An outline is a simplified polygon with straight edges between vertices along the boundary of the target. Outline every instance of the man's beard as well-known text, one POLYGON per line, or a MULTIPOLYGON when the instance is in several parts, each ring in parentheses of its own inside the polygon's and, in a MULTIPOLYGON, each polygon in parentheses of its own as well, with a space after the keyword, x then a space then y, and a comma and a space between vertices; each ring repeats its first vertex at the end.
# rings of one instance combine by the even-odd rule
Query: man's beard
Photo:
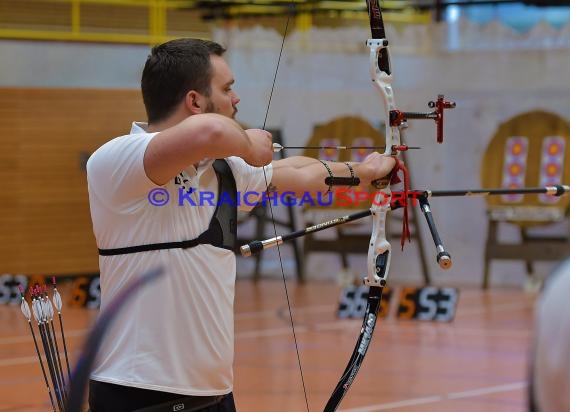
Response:
MULTIPOLYGON (((208 99, 207 104, 205 110, 206 113, 215 113, 220 114, 218 110, 216 110, 215 106, 211 99, 208 99)), ((233 106, 233 112, 230 117, 234 120, 238 111, 237 107, 233 106)))
POLYGON ((205 110, 206 113, 215 113, 215 107, 213 103, 210 99, 208 99, 207 104, 205 110))

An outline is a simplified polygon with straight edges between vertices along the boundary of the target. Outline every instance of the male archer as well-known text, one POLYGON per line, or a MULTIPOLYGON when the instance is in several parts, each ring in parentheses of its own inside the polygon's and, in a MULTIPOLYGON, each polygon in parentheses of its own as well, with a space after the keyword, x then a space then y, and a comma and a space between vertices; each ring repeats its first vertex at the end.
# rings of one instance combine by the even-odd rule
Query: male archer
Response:
POLYGON ((259 129, 243 129, 234 119, 240 99, 233 88, 235 79, 223 56, 225 49, 215 42, 193 39, 178 39, 154 47, 147 59, 142 75, 141 88, 147 115, 147 123, 134 122, 130 133, 107 142, 92 155, 87 164, 89 196, 93 228, 100 254, 101 302, 102 310, 131 278, 161 263, 166 267, 166 275, 161 281, 137 295, 126 309, 118 314, 114 326, 102 346, 91 377, 89 403, 92 412, 171 411, 173 406, 184 405, 185 409, 216 412, 235 411, 232 368, 234 351, 233 308, 236 268, 234 250, 236 236, 235 203, 225 202, 184 207, 173 201, 156 205, 156 190, 161 189, 161 199, 176 199, 180 191, 198 199, 201 192, 232 193, 275 191, 317 195, 333 189, 324 182, 327 177, 351 177, 366 185, 389 174, 394 166, 394 159, 374 152, 361 163, 324 162, 301 156, 272 161, 273 149, 270 132, 259 129))

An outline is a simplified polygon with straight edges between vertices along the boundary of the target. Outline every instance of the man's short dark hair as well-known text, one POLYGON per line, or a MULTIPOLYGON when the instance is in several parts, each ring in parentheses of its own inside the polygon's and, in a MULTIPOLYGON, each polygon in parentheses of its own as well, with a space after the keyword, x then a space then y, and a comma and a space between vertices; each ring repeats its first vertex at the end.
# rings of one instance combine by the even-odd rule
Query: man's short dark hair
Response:
POLYGON ((210 84, 212 76, 212 67, 210 61, 210 55, 222 56, 226 49, 217 43, 206 40, 185 38, 170 41, 153 47, 146 61, 142 75, 141 87, 144 104, 146 109, 148 122, 153 123, 166 119, 175 109, 189 91, 194 90, 208 97, 211 93, 210 84))

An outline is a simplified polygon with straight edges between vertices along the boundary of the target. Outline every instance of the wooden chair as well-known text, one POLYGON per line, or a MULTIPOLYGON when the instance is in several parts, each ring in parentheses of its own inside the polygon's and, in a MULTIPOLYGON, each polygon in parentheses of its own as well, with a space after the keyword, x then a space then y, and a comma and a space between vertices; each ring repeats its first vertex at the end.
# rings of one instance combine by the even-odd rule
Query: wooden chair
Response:
MULTIPOLYGON (((314 252, 326 252, 339 254, 344 272, 348 270, 348 253, 367 254, 370 237, 371 219, 367 218, 326 230, 327 234, 315 233, 304 236, 304 256, 314 252)), ((363 119, 355 116, 343 116, 336 118, 325 124, 316 125, 306 146, 319 147, 342 146, 362 147, 377 146, 383 146, 385 142, 384 135, 363 119)), ((371 202, 356 204, 349 206, 336 205, 333 197, 332 205, 328 206, 311 206, 304 209, 305 224, 312 225, 330 219, 366 209, 371 206, 371 202)), ((335 149, 306 149, 303 155, 327 161, 362 161, 374 149, 339 150, 335 149)), ((410 225, 412 229, 412 236, 418 243, 418 248, 423 278, 426 284, 431 283, 426 259, 424 255, 421 234, 418 227, 418 210, 414 207, 410 207, 410 225)), ((353 190, 370 190, 361 186, 353 190)), ((394 218, 395 214, 391 213, 389 219, 394 218)))
MULTIPOLYGON (((562 118, 554 114, 542 111, 534 111, 521 114, 500 125, 488 146, 484 155, 481 173, 482 187, 508 187, 512 188, 568 184, 570 180, 570 124, 562 118)), ((544 195, 529 194, 525 195, 486 196, 489 223, 484 260, 483 289, 488 288, 491 260, 499 259, 522 260, 526 262, 527 274, 532 275, 534 261, 549 260, 559 260, 570 254, 570 233, 554 235, 537 234, 535 228, 552 226, 560 223, 567 219, 570 208, 570 196, 552 197, 544 195), (499 238, 499 227, 502 224, 516 225, 520 232, 520 242, 501 242, 499 238)))
MULTIPOLYGON (((252 209, 249 213, 238 212, 238 231, 237 248, 236 252, 239 256, 239 247, 253 240, 262 240, 268 237, 273 237, 273 223, 278 227, 282 227, 291 232, 296 230, 296 220, 293 207, 287 207, 286 218, 281 218, 275 217, 273 222, 268 206, 260 203, 252 209), (252 220, 254 221, 254 238, 248 238, 240 237, 239 225, 243 225, 252 220)), ((285 244, 292 246, 293 250, 297 274, 297 279, 302 282, 304 281, 304 268, 299 244, 297 239, 293 239, 285 244)), ((261 275, 262 253, 255 255, 255 267, 253 275, 255 281, 258 281, 261 275)), ((272 134, 274 142, 284 145, 280 129, 275 129, 269 130, 272 134)), ((279 151, 279 157, 284 158, 286 154, 286 149, 279 151)))

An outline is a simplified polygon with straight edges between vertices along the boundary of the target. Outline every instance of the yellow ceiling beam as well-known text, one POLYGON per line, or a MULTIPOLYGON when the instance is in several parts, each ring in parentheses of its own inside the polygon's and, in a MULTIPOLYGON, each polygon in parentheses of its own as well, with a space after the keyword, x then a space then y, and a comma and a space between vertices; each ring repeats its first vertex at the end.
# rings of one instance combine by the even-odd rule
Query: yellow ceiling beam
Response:
MULTIPOLYGON (((278 14, 287 13, 292 9, 298 12, 307 12, 328 10, 333 11, 367 11, 366 2, 362 0, 341 0, 337 1, 331 0, 316 1, 310 0, 201 0, 202 5, 211 3, 214 9, 220 9, 228 11, 232 14, 236 13, 245 14, 278 14)), ((142 7, 148 8, 153 7, 159 7, 165 9, 190 8, 198 10, 198 0, 35 0, 44 3, 69 3, 75 8, 82 4, 142 7)), ((423 13, 418 10, 414 10, 410 0, 385 0, 381 2, 381 9, 386 12, 393 10, 400 12, 412 10, 417 13, 423 13)), ((202 10, 207 11, 209 7, 202 7, 202 10)))
POLYGON ((295 18, 295 26, 297 30, 302 31, 306 31, 310 30, 313 24, 313 22, 312 15, 308 13, 299 13, 295 18))
MULTIPOLYGON (((0 28, 0 38, 22 39, 31 40, 72 41, 144 44, 154 44, 169 40, 167 10, 178 7, 197 9, 190 6, 196 4, 196 0, 34 0, 45 4, 50 3, 69 3, 70 26, 66 31, 59 27, 54 27, 55 30, 45 30, 45 27, 40 27, 36 30, 29 27, 18 28, 0 28), (113 32, 111 27, 103 32, 83 31, 81 14, 87 12, 80 6, 84 4, 95 4, 113 6, 129 6, 144 7, 148 9, 147 32, 134 34, 113 32)), ((261 15, 275 17, 283 16, 294 12, 297 30, 306 30, 313 26, 316 15, 327 18, 360 21, 364 22, 369 20, 365 1, 339 1, 279 0, 230 0, 234 2, 218 10, 231 19, 254 17, 261 15)), ((408 3, 404 0, 387 0, 382 3, 384 20, 389 23, 424 24, 431 22, 433 17, 430 11, 421 11, 410 8, 393 10, 383 6, 402 6, 408 3)), ((215 18, 217 8, 202 8, 206 14, 210 10, 215 18)), ((184 34, 202 36, 205 33, 192 33, 184 34)))
POLYGON ((71 29, 73 33, 79 33, 80 31, 81 18, 80 13, 80 0, 73 0, 71 4, 71 29))
MULTIPOLYGON (((293 8, 297 10, 305 11, 311 9, 337 10, 356 11, 367 10, 366 2, 363 0, 341 0, 337 1, 333 0, 325 0, 321 1, 309 0, 209 0, 202 0, 200 4, 205 5, 210 3, 214 6, 221 8, 253 6, 254 7, 264 6, 276 8, 293 8)), ((409 0, 385 0, 381 2, 382 10, 399 10, 414 7, 409 0)), ((197 4, 197 0, 166 0, 166 8, 196 8, 197 4)), ((106 0, 109 1, 122 1, 120 0, 106 0)), ((80 0, 83 1, 95 1, 93 0, 80 0)), ((209 8, 203 7, 204 11, 209 8)))
MULTIPOLYGON (((271 6, 251 3, 246 5, 235 5, 222 9, 230 17, 253 17, 261 15, 270 16, 274 16, 285 15, 291 12, 290 8, 286 6, 271 6)), ((298 15, 302 15, 316 13, 330 13, 357 20, 365 20, 369 19, 366 7, 359 9, 354 7, 350 8, 343 4, 338 8, 329 7, 318 5, 307 5, 298 5, 294 10, 298 15)), ((432 13, 429 11, 421 11, 412 9, 396 10, 383 10, 383 18, 386 22, 397 23, 424 24, 429 23, 432 19, 432 13)), ((328 2, 332 4, 337 2, 328 2)))

